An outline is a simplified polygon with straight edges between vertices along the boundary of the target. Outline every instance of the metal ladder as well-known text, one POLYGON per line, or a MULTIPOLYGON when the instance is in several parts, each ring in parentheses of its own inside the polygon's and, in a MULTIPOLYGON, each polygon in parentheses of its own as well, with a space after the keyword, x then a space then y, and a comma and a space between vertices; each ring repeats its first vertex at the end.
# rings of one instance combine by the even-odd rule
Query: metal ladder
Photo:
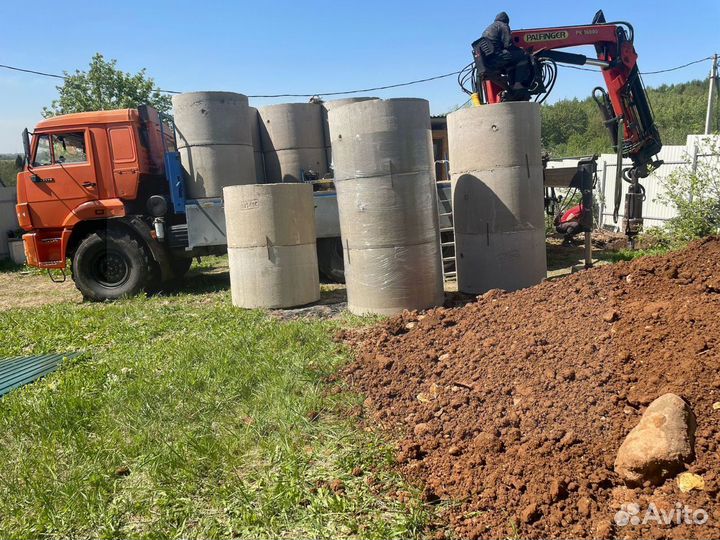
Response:
MULTIPOLYGON (((438 214, 440 226, 441 242, 441 252, 444 281, 453 281, 457 279, 456 266, 456 257, 454 231, 454 226, 451 197, 451 183, 448 179, 441 181, 437 181, 438 207, 438 214)), ((441 163, 447 165, 447 161, 440 161, 435 163, 441 163)))

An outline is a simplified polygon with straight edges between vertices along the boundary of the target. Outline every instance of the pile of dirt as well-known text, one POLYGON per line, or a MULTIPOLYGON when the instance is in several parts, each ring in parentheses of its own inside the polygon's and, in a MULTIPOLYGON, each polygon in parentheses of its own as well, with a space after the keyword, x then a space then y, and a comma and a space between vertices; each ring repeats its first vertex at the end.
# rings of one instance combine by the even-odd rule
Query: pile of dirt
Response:
POLYGON ((356 351, 356 361, 341 374, 353 389, 366 395, 364 415, 399 438, 397 460, 404 474, 423 483, 427 501, 448 501, 448 520, 461 538, 533 537, 720 538, 720 402, 720 238, 695 243, 684 251, 594 269, 518 292, 491 291, 464 307, 433 309, 423 314, 407 313, 372 328, 344 333, 339 337, 356 351), (659 486, 626 487, 612 469, 617 450, 651 401, 670 391, 686 399, 697 415, 696 456, 687 469, 703 477, 704 489, 681 492, 674 477, 659 486), (705 524, 688 524, 695 510, 704 510, 709 518, 705 524), (660 524, 654 516, 672 521, 670 525, 660 524), (692 512, 682 516, 684 505, 692 512))

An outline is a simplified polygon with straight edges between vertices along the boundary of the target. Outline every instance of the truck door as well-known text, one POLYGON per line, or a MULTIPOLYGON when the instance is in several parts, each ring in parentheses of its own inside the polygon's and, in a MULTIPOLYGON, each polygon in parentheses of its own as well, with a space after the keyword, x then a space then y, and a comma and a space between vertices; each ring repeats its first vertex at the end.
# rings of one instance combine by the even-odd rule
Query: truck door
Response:
POLYGON ((48 134, 38 134, 34 137, 33 144, 32 170, 23 173, 26 177, 24 184, 30 217, 35 228, 61 228, 72 211, 83 203, 98 199, 98 187, 90 145, 88 130, 65 131, 48 134))
POLYGON ((110 126, 107 130, 112 161, 112 167, 116 193, 118 197, 132 199, 136 197, 138 188, 139 176, 138 156, 131 126, 126 125, 110 126))

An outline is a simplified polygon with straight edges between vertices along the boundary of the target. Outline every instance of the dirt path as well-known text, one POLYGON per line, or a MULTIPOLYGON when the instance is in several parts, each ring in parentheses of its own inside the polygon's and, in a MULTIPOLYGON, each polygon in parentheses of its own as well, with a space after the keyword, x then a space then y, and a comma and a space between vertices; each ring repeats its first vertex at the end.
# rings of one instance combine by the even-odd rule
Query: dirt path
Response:
POLYGON ((82 302, 82 297, 69 277, 64 283, 55 283, 51 281, 47 274, 42 274, 32 271, 12 271, 8 272, 0 272, 0 310, 6 310, 16 308, 32 308, 50 304, 65 302, 78 303, 82 302))

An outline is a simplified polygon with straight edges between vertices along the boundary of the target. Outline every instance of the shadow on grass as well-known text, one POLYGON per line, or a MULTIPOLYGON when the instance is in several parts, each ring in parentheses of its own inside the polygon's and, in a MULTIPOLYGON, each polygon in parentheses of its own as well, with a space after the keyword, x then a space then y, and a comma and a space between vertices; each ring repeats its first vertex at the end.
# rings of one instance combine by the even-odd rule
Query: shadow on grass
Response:
POLYGON ((20 265, 16 264, 10 259, 0 260, 0 272, 7 272, 9 273, 22 271, 29 269, 24 265, 20 265))
MULTIPOLYGON (((575 266, 584 267, 584 244, 568 246, 564 246, 558 243, 552 243, 548 242, 546 246, 548 271, 552 271, 561 270, 575 266)), ((632 260, 637 257, 649 254, 656 254, 649 251, 636 251, 624 250, 616 251, 600 248, 594 245, 592 252, 592 259, 596 262, 600 261, 609 263, 613 263, 625 260, 632 260)))
MULTIPOLYGON (((198 295, 226 291, 230 289, 229 269, 225 266, 215 266, 193 267, 188 273, 178 287, 170 292, 175 293, 198 295)), ((345 303, 347 302, 347 296, 345 286, 340 284, 323 281, 321 285, 321 299, 314 305, 331 305, 345 303)))
POLYGON ((323 284, 321 287, 321 297, 317 304, 326 305, 347 302, 347 291, 344 284, 343 285, 337 284, 323 284))
MULTIPOLYGON (((634 250, 619 246, 618 242, 608 241, 602 238, 593 238, 592 258, 595 266, 602 264, 612 264, 624 261, 632 261, 640 257, 664 255, 671 251, 682 248, 684 244, 671 245, 657 244, 646 245, 634 250)), ((555 274, 548 276, 549 280, 557 279, 574 272, 584 269, 584 246, 582 242, 568 246, 561 245, 560 239, 551 237, 546 243, 548 272, 555 274)))
POLYGON ((559 270, 580 264, 580 261, 584 260, 584 249, 583 245, 577 245, 567 246, 546 242, 547 265, 548 271, 554 271, 559 270))
POLYGON ((223 268, 219 269, 214 269, 209 272, 205 270, 192 270, 187 274, 182 283, 176 292, 187 294, 204 294, 225 291, 230 289, 229 269, 223 268))

